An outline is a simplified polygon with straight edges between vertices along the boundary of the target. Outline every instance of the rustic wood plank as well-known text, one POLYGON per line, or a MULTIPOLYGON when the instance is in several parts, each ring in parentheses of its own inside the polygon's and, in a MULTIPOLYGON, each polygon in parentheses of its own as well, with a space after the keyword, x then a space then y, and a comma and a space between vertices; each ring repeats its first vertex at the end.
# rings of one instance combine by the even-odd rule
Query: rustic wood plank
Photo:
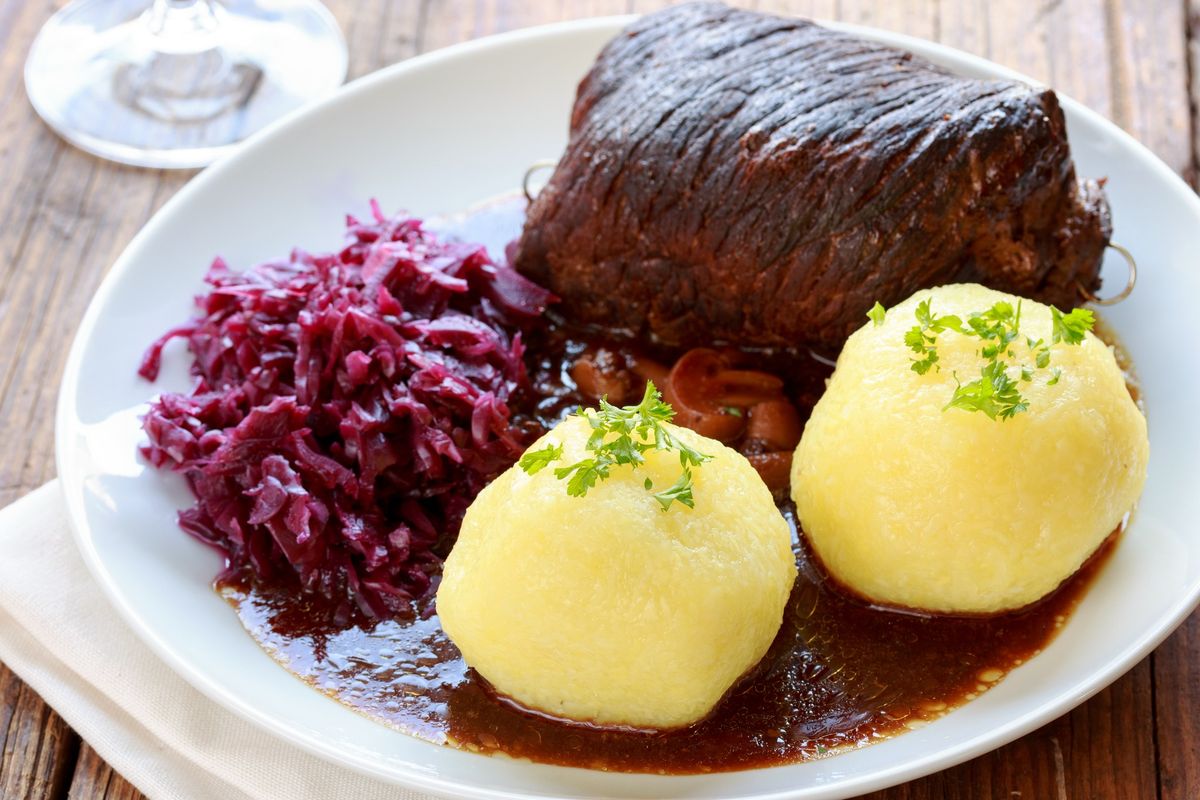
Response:
POLYGON ((940 39, 941 15, 941 4, 936 0, 906 0, 902 2, 880 3, 875 0, 841 0, 836 9, 835 17, 840 21, 869 26, 934 40, 940 39))
POLYGON ((1094 798, 1148 798, 1156 795, 1156 754, 1154 742, 1154 712, 1150 664, 1148 658, 1136 666, 1129 674, 1068 716, 1069 738, 1064 740, 1064 755, 1069 765, 1067 777, 1068 796, 1094 798))
POLYGON ((938 26, 939 40, 948 45, 987 58, 991 58, 991 35, 987 0, 972 0, 961 2, 944 4, 941 8, 938 26))
MULTIPOLYGON (((29 44, 48 15, 48 11, 34 3, 23 3, 7 0, 0 8, 0 42, 13 45, 0 48, 0 188, 0 220, 4 220, 4 228, 0 235, 0 283, 7 283, 13 274, 13 256, 28 226, 41 187, 52 170, 63 147, 57 138, 47 132, 33 114, 24 93, 22 66, 29 44)), ((5 314, 9 309, 0 299, 0 314, 5 314)))
MULTIPOLYGON (((0 754, 6 751, 9 730, 12 725, 21 688, 23 684, 17 676, 0 663, 0 754)), ((5 780, 3 773, 6 769, 0 765, 0 782, 5 780)))
POLYGON ((18 457, 0 462, 0 504, 5 504, 53 476, 53 406, 68 342, 96 286, 120 251, 157 206, 184 182, 182 176, 157 176, 131 168, 100 162, 72 149, 60 153, 61 168, 55 170, 43 186, 28 226, 9 264, 14 274, 0 285, 0 303, 13 311, 0 317, 0 340, 16 345, 0 352, 0 436, 18 457))
POLYGON ((84 743, 73 766, 74 771, 67 794, 68 800, 143 800, 143 795, 119 775, 88 745, 84 743))
POLYGON ((1112 72, 1113 119, 1156 154, 1176 172, 1184 173, 1192 164, 1192 136, 1187 69, 1187 43, 1185 35, 1187 2, 1165 2, 1161 0, 1109 0, 1106 5, 1110 60, 1115 66, 1112 72))
MULTIPOLYGON (((42 4, 9 2, 0 7, 0 55, 0 188, 0 218, 5 222, 0 237, 0 287, 10 287, 17 279, 16 255, 26 240, 41 190, 59 162, 64 147, 34 119, 24 95, 21 67, 29 44, 49 12, 42 4)), ((78 739, 55 713, 5 667, 0 668, 0 797, 58 797, 70 771, 70 755, 78 746, 78 739)), ((38 435, 5 446, 5 470, 0 473, 0 506, 30 488, 15 480, 9 466, 27 459, 49 458, 52 437, 44 430, 38 435)), ((25 342, 9 338, 1 333, 7 346, 0 356, 0 386, 10 386, 14 376, 9 357, 20 352, 25 342)), ((0 292, 0 330, 6 329, 12 319, 22 313, 10 292, 0 292)), ((0 399, 6 399, 10 392, 0 389, 0 399)))
POLYGON ((1156 736, 1159 756, 1160 800, 1194 800, 1200 796, 1200 727, 1197 723, 1196 711, 1200 704, 1200 613, 1194 615, 1153 654, 1155 692, 1157 700, 1156 736))
POLYGON ((27 686, 23 684, 0 664, 0 718, 5 724, 0 733, 0 797, 30 800, 51 800, 60 797, 69 777, 74 754, 79 742, 64 722, 27 686))
POLYGON ((1111 119, 1115 117, 1117 104, 1127 105, 1128 98, 1114 95, 1114 90, 1127 88, 1112 77, 1118 67, 1111 62, 1111 42, 1108 36, 1106 8, 1100 0, 1056 5, 1040 17, 1037 22, 1049 56, 1049 70, 1044 73, 1034 72, 1032 77, 1045 82, 1111 119))
POLYGON ((423 22, 421 42, 423 52, 470 39, 524 27, 578 18, 624 14, 633 10, 630 0, 537 0, 533 2, 515 2, 511 0, 425 0, 426 13, 423 22))
POLYGON ((1185 9, 1186 73, 1188 79, 1191 146, 1190 161, 1184 172, 1185 179, 1195 188, 1200 188, 1200 0, 1187 0, 1185 9))
POLYGON ((326 3, 337 18, 346 37, 350 56, 348 80, 352 80, 394 62, 414 55, 418 50, 418 31, 427 4, 426 0, 405 0, 399 3, 388 0, 361 0, 357 3, 343 1, 326 3))
MULTIPOLYGON (((60 144, 33 116, 23 96, 20 69, 28 43, 54 4, 0 0, 0 82, 0 253, 0 399, 0 435, 10 457, 0 468, 0 506, 38 483, 52 473, 52 400, 67 342, 94 286, 123 245, 183 179, 103 164, 60 144)), ((862 23, 937 39, 1008 64, 1056 87, 1121 123, 1176 169, 1195 168, 1199 140, 1187 101, 1200 96, 1187 79, 1187 62, 1200 63, 1196 40, 1200 0, 1047 0, 1037 3, 921 0, 887 3, 864 0, 742 0, 738 5, 862 23), (1191 39, 1180 36, 1186 7, 1191 39)), ((1000 750, 943 773, 873 796, 877 798, 1138 798, 1155 796, 1155 731, 1158 739, 1162 799, 1200 796, 1200 727, 1190 712, 1200 697, 1200 620, 1194 618, 1149 660, 1079 710, 1000 750)), ((498 31, 574 17, 654 10, 670 0, 339 0, 327 3, 348 33, 352 77, 416 53, 498 31)), ((0 796, 20 796, 50 787, 61 794, 74 745, 61 721, 0 666, 0 735, 4 735, 4 761, 0 763, 0 796)), ((73 763, 72 798, 137 798, 141 796, 85 745, 73 763)))
POLYGON ((985 798, 1026 798, 1030 800, 1066 800, 1071 797, 1092 800, 1136 800, 1155 797, 1155 763, 1150 702, 1150 667, 1148 659, 1086 704, 1025 737, 961 765, 901 786, 868 795, 861 800, 981 800, 985 798), (1115 747, 1127 753, 1113 752, 1115 747))

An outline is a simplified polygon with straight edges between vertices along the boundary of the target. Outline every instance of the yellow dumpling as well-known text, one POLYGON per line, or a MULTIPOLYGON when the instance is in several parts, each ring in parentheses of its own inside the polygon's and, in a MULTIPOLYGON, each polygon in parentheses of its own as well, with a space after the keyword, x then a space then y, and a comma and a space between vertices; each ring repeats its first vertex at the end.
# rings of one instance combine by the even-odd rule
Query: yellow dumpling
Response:
MULTIPOLYGON (((967 317, 1004 299, 1015 307, 1019 299, 975 285, 951 285, 920 292, 887 312, 882 326, 868 323, 848 339, 828 387, 809 420, 792 464, 792 493, 804 532, 820 559, 837 579, 866 597, 882 603, 941 612, 994 612, 1022 607, 1046 595, 1077 570, 1134 506, 1145 480, 1149 450, 1146 421, 1131 398, 1110 348, 1089 332, 1079 346, 1053 345, 1050 365, 1018 385, 1030 408, 1005 421, 991 419, 983 413, 944 407, 956 391, 956 376, 965 384, 981 376, 980 340, 948 331, 937 335, 938 367, 921 376, 909 368, 913 355, 903 340, 920 302, 931 297, 933 314, 967 317), (1062 371, 1057 383, 1050 385, 1055 368, 1062 371)), ((1014 359, 1035 366, 1024 337, 1052 341, 1052 319, 1049 307, 1023 299, 1014 359)))
MULTIPOLYGON (((446 563, 436 602, 442 626, 468 662, 500 692, 531 708, 565 719, 657 729, 685 726, 705 716, 740 677, 761 659, 777 633, 796 572, 789 529, 753 467, 738 453, 688 430, 669 425, 675 436, 713 459, 693 469, 694 510, 675 503, 665 512, 643 485, 647 477, 659 488, 669 487, 681 473, 677 453, 651 451, 641 468, 617 467, 583 497, 572 497, 549 468, 530 476, 515 465, 484 489, 468 509, 456 544, 446 563)), ((572 416, 544 436, 531 450, 562 443, 564 465, 590 455, 584 448, 591 430, 585 420, 572 416)))

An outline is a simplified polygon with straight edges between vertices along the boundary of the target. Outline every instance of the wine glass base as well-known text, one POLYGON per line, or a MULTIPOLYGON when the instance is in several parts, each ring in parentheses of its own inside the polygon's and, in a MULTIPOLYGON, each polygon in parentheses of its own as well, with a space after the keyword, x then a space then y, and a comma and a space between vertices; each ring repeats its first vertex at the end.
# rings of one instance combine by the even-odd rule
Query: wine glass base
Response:
POLYGON ((72 144, 102 158, 138 166, 158 168, 193 168, 205 166, 233 149, 236 144, 281 117, 335 90, 344 81, 348 64, 345 41, 334 19, 320 3, 309 0, 230 0, 217 7, 220 23, 212 38, 217 48, 200 41, 194 49, 161 50, 162 41, 148 30, 145 16, 149 0, 75 0, 47 21, 34 43, 25 67, 26 90, 34 109, 52 129, 72 144))

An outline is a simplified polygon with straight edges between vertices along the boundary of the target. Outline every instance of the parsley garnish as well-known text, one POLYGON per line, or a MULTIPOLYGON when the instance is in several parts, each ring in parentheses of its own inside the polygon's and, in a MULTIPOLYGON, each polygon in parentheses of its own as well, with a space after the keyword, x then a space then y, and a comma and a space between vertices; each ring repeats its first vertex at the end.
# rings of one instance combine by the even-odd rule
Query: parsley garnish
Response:
POLYGON ((967 320, 972 333, 985 342, 981 350, 981 355, 988 359, 994 359, 1004 355, 1013 356, 1010 346, 1018 337, 1021 308, 1019 301, 1015 310, 1009 302, 1000 301, 984 312, 973 312, 967 320))
POLYGON ((919 303, 915 313, 918 324, 906 332, 904 340, 906 345, 923 358, 911 360, 911 369, 919 374, 924 375, 938 363, 938 357, 936 346, 936 339, 938 334, 948 329, 964 333, 961 319, 953 314, 935 318, 932 312, 930 298, 919 303))
POLYGON ((876 301, 871 309, 867 312, 866 316, 872 321, 875 327, 882 325, 885 319, 886 310, 880 302, 876 301))
MULTIPOLYGON (((680 476, 672 486, 662 491, 652 494, 661 505, 664 512, 669 508, 672 502, 677 501, 690 508, 694 508, 694 502, 692 490, 692 476, 689 468, 685 467, 680 476)), ((652 489, 652 485, 646 487, 648 491, 652 489)))
POLYGON ((1050 364, 1050 353, 1049 346, 1040 338, 1035 341, 1030 337, 1026 337, 1026 342, 1030 351, 1034 356, 1037 369, 1044 369, 1050 364))
POLYGON ((1069 345, 1076 345, 1082 342, 1086 333, 1093 328, 1095 320, 1093 312, 1083 308, 1077 308, 1064 315, 1057 307, 1051 306, 1052 321, 1053 329, 1052 342, 1057 343, 1061 341, 1069 345))
MULTIPOLYGON (((1019 382, 1033 382, 1036 370, 1048 369, 1051 359, 1051 347, 1060 342, 1068 346, 1079 345, 1095 324, 1095 316, 1089 309, 1077 308, 1066 315, 1051 305, 1053 339, 1050 344, 1025 336, 1025 344, 1034 363, 1033 367, 1018 362, 1015 344, 1020 337, 1021 301, 1014 308, 1011 303, 1000 301, 987 310, 970 314, 965 324, 955 315, 935 316, 931 308, 931 299, 927 298, 918 305, 914 313, 917 323, 904 334, 904 343, 920 357, 911 359, 911 369, 921 375, 938 366, 937 335, 947 330, 980 339, 979 355, 985 360, 979 379, 963 384, 955 374, 957 388, 943 410, 954 408, 982 412, 992 419, 1006 420, 1029 409, 1028 401, 1020 394, 1019 382), (1019 381, 1008 376, 1009 368, 1017 369, 1019 381)), ((1055 385, 1060 381, 1061 369, 1054 367, 1045 385, 1055 385)), ((867 315, 876 320, 873 310, 867 315)))
POLYGON ((991 419, 1006 420, 1028 409, 1028 404, 1018 390, 1017 383, 1007 376, 1005 362, 996 360, 990 362, 981 369, 982 378, 967 384, 959 383, 950 401, 942 410, 956 408, 969 411, 981 411, 991 419))
MULTIPOLYGON (((661 394, 649 380, 643 398, 636 406, 615 407, 602 397, 598 410, 579 409, 576 414, 587 420, 593 430, 585 447, 593 456, 554 470, 556 478, 567 481, 567 494, 582 497, 598 482, 608 478, 612 467, 629 464, 635 469, 645 462, 644 454, 652 450, 678 452, 682 470, 681 475, 670 487, 658 492, 653 492, 653 482, 648 477, 643 483, 666 512, 675 501, 693 509, 694 504, 691 468, 702 464, 712 458, 687 445, 663 425, 676 415, 670 405, 662 401, 661 394)), ((562 457, 563 445, 548 445, 541 449, 527 452, 517 463, 520 468, 532 475, 562 457)))
POLYGON ((521 458, 518 463, 521 468, 531 476, 563 456, 563 445, 558 445, 549 445, 539 450, 526 452, 521 458))

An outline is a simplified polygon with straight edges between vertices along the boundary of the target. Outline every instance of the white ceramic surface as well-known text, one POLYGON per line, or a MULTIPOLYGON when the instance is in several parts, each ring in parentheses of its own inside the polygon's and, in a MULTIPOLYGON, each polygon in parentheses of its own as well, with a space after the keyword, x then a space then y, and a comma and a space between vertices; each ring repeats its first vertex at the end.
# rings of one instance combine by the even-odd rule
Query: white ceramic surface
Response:
MULTIPOLYGON (((1107 176, 1118 240, 1137 253, 1143 273, 1132 299, 1105 314, 1137 361, 1148 409, 1152 446, 1150 477, 1134 524, 1078 611, 1054 644, 987 694, 931 725, 858 751, 810 763, 737 773, 683 777, 608 774, 488 758, 427 744, 371 722, 293 679, 261 652, 208 584, 220 565, 215 555, 175 529, 175 510, 190 503, 182 481, 150 470, 137 457, 139 407, 156 390, 187 387, 183 349, 169 348, 163 379, 152 387, 134 375, 144 345, 190 313, 190 298, 214 254, 242 266, 287 252, 293 245, 329 249, 340 243, 342 215, 375 196, 389 209, 404 207, 425 214, 459 209, 516 186, 526 165, 561 151, 575 85, 602 44, 627 20, 609 19, 551 26, 468 43, 399 64, 349 86, 332 99, 282 122, 191 182, 157 214, 118 260, 82 321, 62 385, 58 421, 58 467, 81 551, 116 607, 154 650, 201 691, 268 730, 325 758, 409 786, 454 797, 831 798, 853 795, 944 768, 1012 740, 1085 700, 1136 663, 1181 621, 1200 599, 1200 443, 1193 402, 1200 393, 1193 334, 1182 329, 1200 292, 1200 202, 1166 166, 1104 119, 1064 99, 1076 161, 1083 176, 1107 176)), ((967 74, 1013 76, 1009 71, 946 47, 863 29, 861 34, 903 46, 967 74)), ((1115 261, 1106 272, 1112 286, 1124 283, 1124 271, 1115 261)))

